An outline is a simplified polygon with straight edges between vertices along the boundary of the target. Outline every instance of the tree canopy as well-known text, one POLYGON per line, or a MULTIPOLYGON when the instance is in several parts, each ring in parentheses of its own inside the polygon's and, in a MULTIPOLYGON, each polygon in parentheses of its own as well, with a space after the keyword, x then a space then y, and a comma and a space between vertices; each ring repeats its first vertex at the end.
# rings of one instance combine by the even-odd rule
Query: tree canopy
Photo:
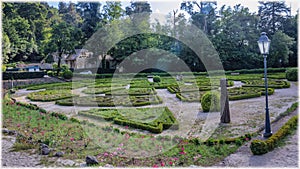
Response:
POLYGON ((59 2, 58 7, 51 7, 45 2, 24 2, 20 3, 6 2, 2 3, 3 22, 2 37, 2 62, 7 63, 19 61, 39 62, 53 52, 57 52, 61 55, 73 52, 75 48, 84 48, 88 42, 94 42, 96 49, 90 48, 97 55, 101 55, 104 59, 108 54, 119 63, 128 56, 145 49, 150 49, 143 54, 145 59, 133 59, 132 64, 143 65, 150 58, 154 58, 154 53, 161 50, 166 51, 161 54, 158 61, 164 64, 170 60, 172 54, 183 60, 193 71, 204 71, 205 67, 193 50, 177 39, 181 37, 190 36, 190 40, 194 40, 192 35, 186 34, 188 25, 194 25, 208 37, 218 53, 224 68, 228 70, 250 68, 261 68, 263 64, 256 42, 262 31, 266 32, 271 40, 271 49, 268 57, 269 67, 297 66, 298 53, 297 46, 297 22, 298 14, 293 16, 284 2, 260 2, 257 13, 250 12, 248 8, 238 4, 234 6, 224 6, 217 10, 217 2, 187 1, 182 2, 180 9, 189 13, 185 16, 182 11, 175 9, 166 16, 166 22, 162 23, 158 20, 151 20, 152 9, 150 3, 134 1, 128 6, 123 7, 121 2, 107 1, 109 2, 82 2, 74 3, 59 2), (139 32, 139 34, 130 37, 130 32, 139 32), (162 33, 170 36, 161 36, 162 33), (114 44, 115 40, 120 42, 114 44))

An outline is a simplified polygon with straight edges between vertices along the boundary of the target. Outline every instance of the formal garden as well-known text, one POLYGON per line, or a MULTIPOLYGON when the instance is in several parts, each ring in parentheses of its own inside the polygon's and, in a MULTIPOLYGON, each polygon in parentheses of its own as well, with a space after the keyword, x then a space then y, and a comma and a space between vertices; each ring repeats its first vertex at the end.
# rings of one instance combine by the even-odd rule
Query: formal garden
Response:
POLYGON ((37 2, 2 2, 2 53, 1 58, 2 90, 2 167, 180 167, 298 167, 297 133, 298 117, 298 30, 299 10, 296 1, 253 1, 250 5, 244 2, 202 1, 184 1, 160 2, 151 1, 37 2))
MULTIPOLYGON (((82 78, 82 74, 77 80, 75 75, 72 82, 54 83, 37 85, 21 86, 15 89, 15 93, 7 95, 3 103, 3 126, 8 129, 18 131, 17 142, 14 146, 14 150, 22 150, 37 149, 50 158, 43 162, 50 166, 54 161, 52 157, 56 157, 59 153, 63 153, 62 158, 76 160, 80 163, 91 156, 98 162, 94 164, 102 166, 107 164, 120 167, 139 166, 155 167, 186 166, 208 166, 215 165, 221 160, 235 151, 246 142, 252 141, 251 138, 256 136, 263 126, 264 116, 263 100, 265 95, 263 74, 259 73, 252 74, 248 73, 234 74, 227 72, 227 88, 231 112, 231 123, 227 124, 220 123, 220 106, 218 75, 211 80, 205 73, 191 74, 183 74, 183 79, 179 80, 167 73, 147 74, 138 74, 131 80, 120 78, 82 78), (202 136, 203 132, 208 132, 206 127, 208 119, 211 124, 215 125, 209 136, 202 136), (216 93, 218 98, 213 101, 204 95, 216 93), (44 152, 45 148, 39 148, 40 144, 45 144, 49 151, 44 152), (256 104, 259 108, 252 106, 251 110, 246 108, 256 104), (16 102, 12 101, 9 97, 15 98, 16 102), (70 113, 70 109, 76 109, 76 111, 70 113)), ((268 92, 271 102, 271 120, 273 121, 297 108, 297 90, 297 82, 287 80, 286 73, 282 72, 271 71, 269 77, 269 85, 268 92)), ((278 139, 290 131, 281 131, 280 136, 276 136, 270 148, 265 147, 261 149, 261 143, 253 142, 253 154, 263 154, 274 148, 278 139)), ((289 123, 290 128, 294 128, 296 121, 289 123)))

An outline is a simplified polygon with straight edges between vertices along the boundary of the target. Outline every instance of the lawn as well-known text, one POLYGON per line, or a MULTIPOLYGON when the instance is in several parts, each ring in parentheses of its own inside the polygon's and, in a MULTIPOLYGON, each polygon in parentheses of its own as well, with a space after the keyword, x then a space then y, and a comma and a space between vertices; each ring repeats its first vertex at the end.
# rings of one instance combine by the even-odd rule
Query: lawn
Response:
MULTIPOLYGON (((214 164, 234 151, 245 141, 245 137, 229 141, 210 141, 202 143, 195 139, 186 139, 178 137, 162 136, 155 137, 151 135, 138 134, 120 130, 111 126, 107 126, 101 127, 89 122, 85 121, 78 122, 78 120, 72 119, 68 119, 63 115, 47 112, 34 106, 23 105, 17 104, 7 99, 3 101, 3 127, 16 131, 21 134, 18 138, 15 148, 23 149, 34 149, 38 150, 39 143, 44 143, 55 150, 51 151, 49 156, 53 156, 54 152, 61 151, 65 152, 64 159, 84 159, 86 155, 95 155, 101 164, 99 165, 112 164, 113 166, 124 167, 142 166, 144 167, 167 166, 181 167, 191 165, 208 166, 214 164)), ((147 108, 142 111, 145 113, 135 118, 137 121, 146 117, 147 108)), ((133 112, 122 111, 119 113, 128 113, 127 115, 133 115, 133 112)), ((157 116, 163 108, 157 108, 157 116)), ((52 164, 50 158, 45 164, 52 164)), ((151 119, 148 115, 147 120, 151 119)))

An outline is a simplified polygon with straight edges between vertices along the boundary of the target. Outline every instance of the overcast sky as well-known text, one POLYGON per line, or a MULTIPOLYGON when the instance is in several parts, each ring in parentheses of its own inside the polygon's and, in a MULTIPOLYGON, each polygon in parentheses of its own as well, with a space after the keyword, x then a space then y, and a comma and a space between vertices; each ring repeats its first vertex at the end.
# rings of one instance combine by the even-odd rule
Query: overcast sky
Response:
MULTIPOLYGON (((150 3, 152 11, 155 13, 159 13, 166 14, 170 12, 174 9, 179 9, 181 4, 182 0, 148 0, 149 4, 150 3)), ((219 8, 224 5, 230 6, 234 7, 233 6, 239 3, 243 6, 247 7, 249 8, 251 12, 257 12, 258 10, 258 0, 245 0, 238 2, 235 0, 217 0, 217 4, 218 8, 219 8)), ((297 10, 300 8, 299 6, 300 4, 298 0, 285 0, 287 6, 290 7, 291 5, 292 15, 295 15, 297 10)), ((130 4, 130 0, 122 0, 122 6, 125 7, 129 5, 130 4)), ((49 4, 57 7, 58 3, 58 1, 54 1, 50 0, 52 1, 48 1, 49 4)), ((75 2, 77 1, 73 0, 71 1, 75 2)), ((65 1, 68 2, 68 1, 69 0, 65 1)))

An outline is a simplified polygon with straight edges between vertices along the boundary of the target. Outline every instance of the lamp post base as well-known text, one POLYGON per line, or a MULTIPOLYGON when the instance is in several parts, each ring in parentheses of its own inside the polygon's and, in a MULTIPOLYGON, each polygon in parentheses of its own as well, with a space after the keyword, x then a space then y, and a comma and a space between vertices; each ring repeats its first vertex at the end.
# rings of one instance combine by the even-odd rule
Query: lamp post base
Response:
POLYGON ((267 138, 271 136, 272 136, 272 132, 268 133, 264 133, 263 136, 263 137, 267 138))

